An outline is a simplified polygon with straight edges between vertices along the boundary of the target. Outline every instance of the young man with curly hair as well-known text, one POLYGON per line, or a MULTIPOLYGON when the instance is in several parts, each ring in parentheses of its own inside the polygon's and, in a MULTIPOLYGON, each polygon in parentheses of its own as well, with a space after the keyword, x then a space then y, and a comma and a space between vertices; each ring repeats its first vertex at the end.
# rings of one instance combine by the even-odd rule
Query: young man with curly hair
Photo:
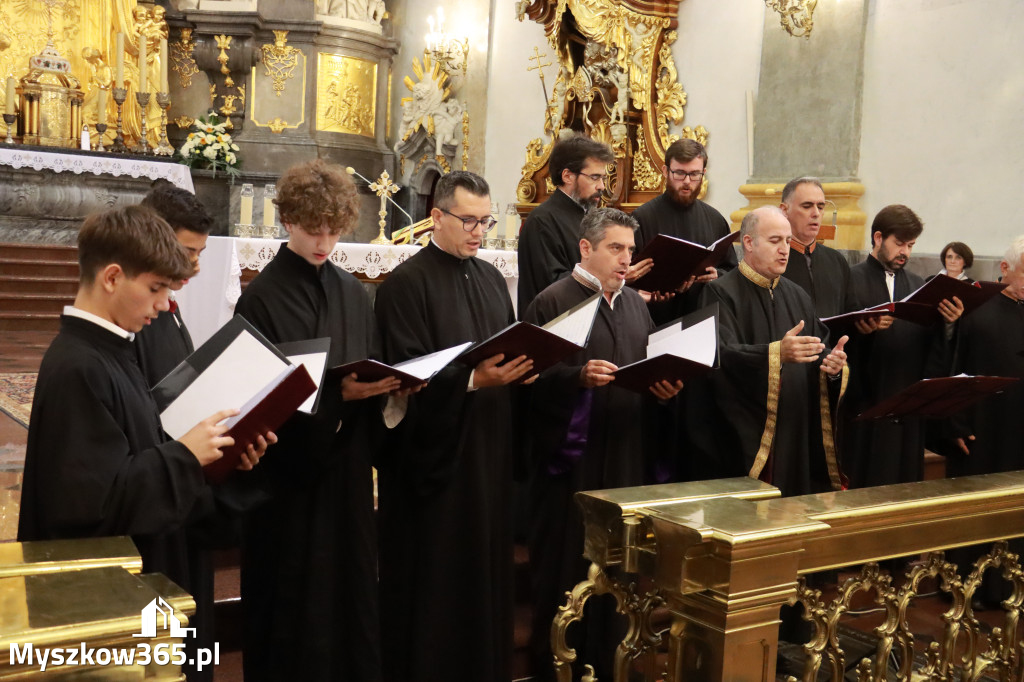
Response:
MULTIPOLYGON (((271 499, 247 517, 242 556, 242 591, 245 620, 244 670, 246 681, 297 679, 371 681, 380 680, 380 654, 376 576, 376 544, 371 466, 371 430, 381 422, 379 396, 398 389, 397 379, 362 383, 354 373, 338 384, 323 385, 316 414, 296 413, 278 432, 280 442, 268 451, 258 491, 271 499)), ((328 260, 341 235, 354 231, 358 218, 358 196, 354 184, 341 168, 318 159, 289 168, 279 181, 276 205, 290 239, 240 297, 235 310, 275 343, 331 337, 328 367, 379 355, 371 300, 357 279, 328 260)))

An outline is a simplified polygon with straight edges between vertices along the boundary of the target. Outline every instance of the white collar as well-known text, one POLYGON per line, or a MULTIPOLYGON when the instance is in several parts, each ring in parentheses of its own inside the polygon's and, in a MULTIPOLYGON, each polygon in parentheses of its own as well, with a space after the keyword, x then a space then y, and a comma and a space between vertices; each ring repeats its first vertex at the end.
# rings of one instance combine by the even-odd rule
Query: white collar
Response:
POLYGON ((70 305, 64 307, 63 314, 66 316, 79 318, 93 323, 115 334, 121 338, 131 341, 134 340, 135 334, 124 329, 118 326, 112 322, 87 311, 86 311, 70 305))
MULTIPOLYGON (((961 280, 966 280, 967 278, 965 271, 961 271, 960 275, 957 276, 956 279, 961 280)), ((949 276, 947 270, 944 268, 940 270, 939 274, 949 276)))
MULTIPOLYGON (((584 269, 580 263, 576 263, 573 272, 574 277, 597 292, 604 293, 604 288, 600 280, 591 273, 584 269)), ((622 292, 625 283, 623 280, 617 289, 611 293, 611 297, 609 301, 609 305, 613 310, 615 301, 622 292)))

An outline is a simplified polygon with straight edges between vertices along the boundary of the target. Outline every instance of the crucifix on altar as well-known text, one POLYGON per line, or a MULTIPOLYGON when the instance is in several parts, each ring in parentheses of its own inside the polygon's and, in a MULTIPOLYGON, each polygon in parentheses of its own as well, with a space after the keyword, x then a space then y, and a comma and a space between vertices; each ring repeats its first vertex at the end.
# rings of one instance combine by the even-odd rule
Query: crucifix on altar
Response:
POLYGON ((368 186, 373 191, 380 197, 379 224, 379 235, 369 243, 377 245, 386 245, 391 243, 385 233, 387 206, 387 200, 401 188, 392 182, 386 169, 384 170, 379 178, 368 186))

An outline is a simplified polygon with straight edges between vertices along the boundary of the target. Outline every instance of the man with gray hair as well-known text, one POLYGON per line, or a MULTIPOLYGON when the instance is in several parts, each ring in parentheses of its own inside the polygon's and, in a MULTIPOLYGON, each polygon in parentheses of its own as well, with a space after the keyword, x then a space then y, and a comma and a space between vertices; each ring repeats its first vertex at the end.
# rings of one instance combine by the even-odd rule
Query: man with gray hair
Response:
POLYGON ((850 275, 850 266, 846 258, 839 252, 816 241, 820 230, 822 217, 827 203, 821 181, 812 177, 800 177, 789 181, 784 187, 779 207, 789 220, 792 230, 791 251, 784 277, 796 283, 811 296, 818 318, 826 318, 848 312, 851 308, 847 298, 850 275))
POLYGON ((801 288, 782 277, 788 263, 792 233, 788 218, 776 207, 761 207, 746 215, 740 227, 743 258, 737 269, 710 283, 702 293, 701 304, 719 303, 721 368, 710 379, 715 398, 704 422, 691 424, 691 429, 715 436, 698 442, 699 446, 690 456, 713 464, 718 476, 747 475, 769 482, 788 496, 841 488, 844 482, 837 461, 833 433, 832 408, 845 385, 845 335, 828 351, 828 329, 817 319, 811 299, 801 288))
MULTIPOLYGON (((640 293, 624 285, 633 252, 636 221, 629 215, 614 208, 596 208, 583 218, 578 246, 580 259, 569 276, 543 289, 525 312, 524 320, 540 326, 596 294, 603 296, 586 348, 541 374, 532 390, 530 447, 533 478, 529 540, 535 611, 531 646, 537 670, 551 672, 550 630, 553 617, 567 590, 586 577, 588 564, 582 557, 584 524, 572 499, 576 491, 640 485, 645 482, 645 454, 653 453, 655 442, 646 442, 655 431, 648 426, 660 401, 672 399, 683 386, 663 381, 651 386, 646 396, 615 386, 614 373, 619 367, 644 359, 648 336, 654 326, 640 293)), ((622 634, 612 635, 607 617, 588 614, 580 628, 586 631, 582 660, 599 665, 598 679, 611 679, 610 656, 622 634)))

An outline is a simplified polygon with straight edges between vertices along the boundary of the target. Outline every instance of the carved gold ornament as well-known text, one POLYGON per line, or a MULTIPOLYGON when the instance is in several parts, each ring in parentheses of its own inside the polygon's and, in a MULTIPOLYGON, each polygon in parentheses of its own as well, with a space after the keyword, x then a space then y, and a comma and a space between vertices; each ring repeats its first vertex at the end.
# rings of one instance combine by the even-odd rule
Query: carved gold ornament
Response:
POLYGON ((179 40, 170 45, 170 67, 178 76, 182 88, 187 90, 191 85, 193 76, 200 72, 193 56, 195 46, 191 28, 182 28, 179 40))
POLYGON ((363 59, 344 55, 319 53, 317 90, 316 127, 323 131, 345 133, 375 137, 377 63, 363 59))
POLYGON ((541 169, 547 162, 553 145, 553 141, 545 145, 540 138, 534 138, 527 144, 526 155, 526 160, 522 170, 522 176, 517 186, 517 202, 522 203, 533 203, 536 196, 536 187, 531 178, 535 172, 541 169))
POLYGON ((464 110, 462 116, 462 147, 462 170, 468 170, 469 154, 469 124, 470 120, 468 110, 464 110))
POLYGON ((780 24, 790 36, 809 38, 813 28, 813 13, 819 0, 765 0, 766 6, 780 14, 780 24))
POLYGON ((233 36, 226 35, 222 34, 215 37, 216 44, 220 51, 217 60, 221 65, 220 72, 226 76, 225 83, 226 87, 234 87, 234 83, 227 65, 229 58, 228 54, 233 36))
POLYGON ((285 87, 286 81, 293 78, 295 69, 298 64, 300 49, 286 45, 288 30, 274 30, 275 40, 274 44, 264 44, 261 48, 266 75, 272 79, 275 96, 280 97, 285 87))
POLYGON ((191 127, 195 122, 195 118, 186 115, 182 115, 172 121, 176 125, 181 129, 187 129, 191 127))
POLYGON ((633 188, 640 191, 662 191, 664 186, 664 177, 661 171, 653 166, 650 160, 643 134, 639 133, 637 137, 637 152, 634 157, 633 176, 633 188))

